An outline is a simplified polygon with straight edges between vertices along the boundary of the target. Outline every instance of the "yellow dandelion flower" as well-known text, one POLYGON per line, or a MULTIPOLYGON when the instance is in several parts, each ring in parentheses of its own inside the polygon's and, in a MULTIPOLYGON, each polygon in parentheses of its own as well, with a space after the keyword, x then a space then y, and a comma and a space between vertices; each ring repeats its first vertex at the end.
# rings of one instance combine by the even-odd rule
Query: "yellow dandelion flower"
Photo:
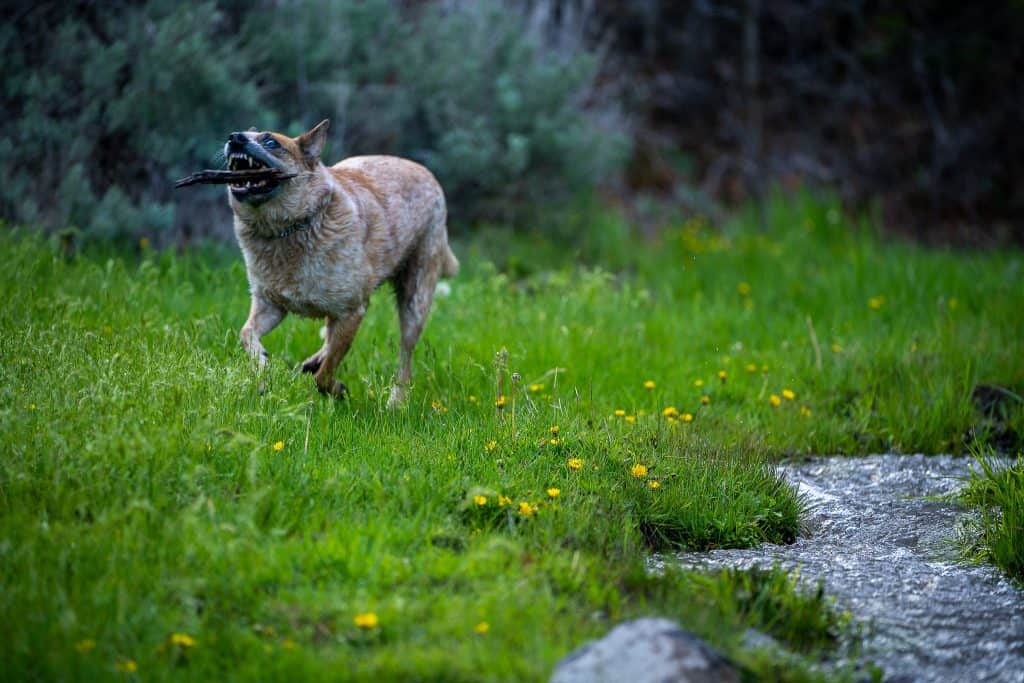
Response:
POLYGON ((720 381, 725 382, 727 378, 727 372, 724 370, 720 370, 718 373, 718 377, 720 381))
POLYGON ((478 403, 478 399, 477 396, 473 395, 469 395, 468 398, 469 402, 474 404, 478 403))
POLYGON ((662 415, 667 418, 671 418, 678 417, 679 413, 678 409, 674 406, 669 406, 662 410, 662 415))
POLYGON ((783 399, 784 398, 791 401, 795 399, 795 394, 792 390, 788 389, 784 389, 782 392, 783 399))
POLYGON ((804 417, 810 417, 812 413, 810 409, 806 406, 801 406, 800 410, 800 414, 804 417))
POLYGON ((95 648, 97 643, 94 639, 89 638, 78 641, 75 645, 75 650, 81 654, 87 654, 95 648))
POLYGON ((577 458, 570 458, 567 462, 568 467, 572 470, 577 470, 581 469, 584 463, 583 459, 577 458))
POLYGON ((673 416, 669 416, 668 418, 667 416, 667 421, 670 425, 674 426, 678 424, 679 420, 675 417, 673 416))
POLYGON ((489 623, 483 620, 474 626, 474 632, 480 635, 483 635, 488 633, 490 629, 489 623))
POLYGON ((133 673, 137 672, 138 668, 137 662, 132 659, 119 659, 115 664, 115 671, 122 673, 133 673))
POLYGON ((277 452, 281 451, 284 447, 284 445, 283 441, 278 441, 274 443, 272 447, 275 452, 277 452))
POLYGON ((841 346, 837 343, 833 343, 831 346, 831 349, 833 353, 840 353, 842 350, 841 346))
POLYGON ((353 622, 359 628, 367 630, 374 629, 379 626, 379 619, 375 612, 368 612, 355 615, 353 622))
POLYGON ((554 425, 549 428, 549 432, 554 436, 558 436, 560 429, 558 425, 554 425))
POLYGON ((772 394, 769 398, 771 405, 777 407, 781 404, 781 400, 778 395, 772 394))
POLYGON ((643 385, 645 389, 649 390, 653 390, 654 389, 656 385, 654 381, 652 380, 646 380, 643 385))
POLYGON ((503 507, 507 505, 511 505, 512 501, 510 497, 501 495, 499 495, 498 499, 498 503, 499 507, 503 507))
POLYGON ((689 423, 693 421, 693 415, 688 413, 683 413, 680 417, 681 421, 685 423, 689 423))
POLYGON ((885 296, 876 296, 869 298, 868 303, 869 307, 873 310, 879 310, 884 306, 885 302, 885 296))
POLYGON ((30 404, 29 405, 29 410, 36 410, 37 408, 36 404, 32 403, 30 404))
POLYGON ((618 409, 614 410, 614 415, 618 417, 622 417, 626 415, 626 411, 621 409, 618 409))
POLYGON ((711 397, 708 395, 703 395, 701 399, 701 403, 704 405, 708 405, 711 401, 711 397))
POLYGON ((531 393, 536 393, 541 391, 544 389, 545 385, 541 383, 533 383, 535 384, 530 384, 528 388, 531 393))
POLYGON ((635 423, 636 417, 633 415, 626 415, 624 419, 627 423, 631 424, 635 423))
POLYGON ((561 493, 560 489, 556 488, 548 488, 547 491, 547 495, 551 498, 557 498, 561 493))
POLYGON ((648 483, 649 488, 653 489, 657 489, 661 487, 661 485, 659 481, 655 480, 650 480, 648 483))
POLYGON ((196 643, 195 639, 187 634, 181 633, 173 633, 170 637, 169 642, 173 645, 188 648, 194 647, 196 643))
POLYGON ((702 387, 704 385, 704 381, 702 379, 698 379, 694 381, 694 386, 698 388, 702 387))
POLYGON ((769 367, 767 364, 763 364, 761 369, 762 373, 766 373, 769 371, 769 367))
POLYGON ((447 413, 448 409, 441 401, 433 400, 431 405, 433 410, 436 412, 447 413))
POLYGON ((297 648, 297 644, 294 640, 290 638, 285 638, 282 643, 282 647, 286 650, 293 650, 297 648))
POLYGON ((495 402, 495 407, 499 409, 503 409, 505 407, 507 399, 504 395, 500 395, 495 402))
POLYGON ((745 370, 749 373, 756 373, 758 368, 756 364, 752 363, 748 363, 745 367, 745 370))
POLYGON ((518 508, 519 514, 524 517, 530 517, 534 515, 536 511, 536 507, 532 505, 526 501, 521 501, 518 508))
POLYGON ((489 440, 484 447, 485 451, 489 453, 494 451, 497 447, 497 443, 496 440, 489 440))
POLYGON ((646 477, 648 473, 648 467, 642 464, 634 464, 631 469, 631 475, 637 478, 642 478, 646 477))
POLYGON ((552 438, 548 441, 550 445, 555 446, 562 444, 562 440, 558 438, 552 438))
POLYGON ((742 296, 745 297, 749 296, 751 292, 751 286, 746 282, 740 282, 737 286, 738 293, 742 296))
POLYGON ((474 503, 478 506, 482 507, 487 505, 488 500, 486 496, 480 495, 476 495, 473 499, 474 503))

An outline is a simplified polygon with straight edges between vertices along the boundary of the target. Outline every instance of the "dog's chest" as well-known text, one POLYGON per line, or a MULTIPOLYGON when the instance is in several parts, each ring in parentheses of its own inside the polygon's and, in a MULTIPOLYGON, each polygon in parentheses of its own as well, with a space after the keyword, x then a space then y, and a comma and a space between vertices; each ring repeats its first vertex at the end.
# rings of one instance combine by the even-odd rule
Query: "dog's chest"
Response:
POLYGON ((306 255, 300 257, 285 259, 264 258, 258 259, 252 264, 251 277, 267 299, 289 312, 307 317, 340 317, 362 305, 363 294, 351 267, 320 255, 306 255))

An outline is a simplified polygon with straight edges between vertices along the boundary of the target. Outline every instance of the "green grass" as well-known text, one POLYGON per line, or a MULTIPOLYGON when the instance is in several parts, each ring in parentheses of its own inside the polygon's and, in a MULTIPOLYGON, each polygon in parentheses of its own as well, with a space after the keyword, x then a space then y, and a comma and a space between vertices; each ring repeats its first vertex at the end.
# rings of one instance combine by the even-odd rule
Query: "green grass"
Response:
POLYGON ((776 638, 795 651, 812 653, 833 648, 842 637, 848 635, 853 627, 852 616, 848 613, 841 613, 835 609, 832 600, 825 595, 824 584, 820 581, 812 592, 801 588, 799 573, 787 573, 776 566, 770 570, 754 568, 750 570, 729 569, 696 580, 706 582, 706 591, 715 597, 718 604, 738 611, 732 618, 739 622, 753 621, 754 627, 776 638))
MULTIPOLYGON (((405 410, 384 408, 397 354, 391 294, 379 292, 340 375, 353 393, 347 403, 322 398, 295 366, 319 345, 318 322, 290 319, 264 341, 272 355, 264 393, 236 338, 248 308, 243 266, 236 254, 216 249, 188 254, 64 255, 31 237, 0 236, 5 267, 0 275, 0 425, 7 447, 0 465, 0 622, 18 625, 0 643, 0 659, 13 680, 115 678, 117 663, 131 659, 145 679, 544 680, 559 657, 626 617, 658 613, 678 620, 736 658, 752 679, 814 679, 812 670, 744 649, 742 631, 790 621, 808 628, 777 636, 811 663, 839 633, 826 603, 788 589, 785 578, 749 578, 778 600, 753 608, 736 575, 647 574, 644 561, 651 550, 745 546, 791 540, 798 531, 800 503, 768 465, 784 454, 962 450, 987 438, 970 399, 972 386, 984 381, 1021 391, 1021 253, 956 254, 883 243, 866 230, 850 231, 834 205, 803 198, 772 203, 764 232, 742 219, 717 231, 691 220, 652 245, 638 243, 612 218, 566 246, 492 231, 456 248, 464 265, 450 297, 439 300, 416 355, 414 388, 405 410), (379 616, 378 628, 360 629, 353 618, 369 611, 379 616), (193 647, 168 642, 175 632, 195 639, 193 647), (499 381, 507 401, 500 411, 494 405, 499 381), (670 405, 693 421, 663 416, 670 405)), ((1020 433, 1022 410, 1006 417, 1004 433, 1020 433)))
POLYGON ((1014 464, 1005 466, 993 460, 991 452, 977 455, 976 461, 981 469, 972 475, 963 497, 964 502, 980 511, 980 532, 977 539, 971 539, 977 546, 975 554, 992 562, 1003 569, 1007 574, 1019 580, 1024 580, 1024 460, 1019 456, 1014 464))

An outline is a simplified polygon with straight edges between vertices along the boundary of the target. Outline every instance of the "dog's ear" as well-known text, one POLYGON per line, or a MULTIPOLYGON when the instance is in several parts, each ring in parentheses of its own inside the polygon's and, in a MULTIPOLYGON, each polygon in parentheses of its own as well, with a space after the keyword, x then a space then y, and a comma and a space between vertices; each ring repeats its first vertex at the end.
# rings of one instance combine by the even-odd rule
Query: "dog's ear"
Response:
POLYGON ((312 129, 296 138, 296 142, 304 155, 308 160, 314 160, 319 159, 326 140, 326 134, 330 124, 328 119, 324 119, 312 129))

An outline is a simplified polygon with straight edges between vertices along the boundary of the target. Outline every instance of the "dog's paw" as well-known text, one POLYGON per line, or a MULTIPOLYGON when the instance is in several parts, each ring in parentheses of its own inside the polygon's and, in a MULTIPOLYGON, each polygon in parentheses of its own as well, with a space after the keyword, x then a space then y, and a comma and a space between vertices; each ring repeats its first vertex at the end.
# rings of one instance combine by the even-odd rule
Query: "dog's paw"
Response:
POLYGON ((337 399, 342 400, 346 398, 349 392, 347 386, 342 382, 335 380, 333 386, 325 387, 318 384, 318 390, 323 394, 332 396, 337 399))
POLYGON ((396 409, 404 406, 406 402, 408 393, 408 388, 400 385, 395 385, 392 389, 387 405, 389 409, 396 409))

